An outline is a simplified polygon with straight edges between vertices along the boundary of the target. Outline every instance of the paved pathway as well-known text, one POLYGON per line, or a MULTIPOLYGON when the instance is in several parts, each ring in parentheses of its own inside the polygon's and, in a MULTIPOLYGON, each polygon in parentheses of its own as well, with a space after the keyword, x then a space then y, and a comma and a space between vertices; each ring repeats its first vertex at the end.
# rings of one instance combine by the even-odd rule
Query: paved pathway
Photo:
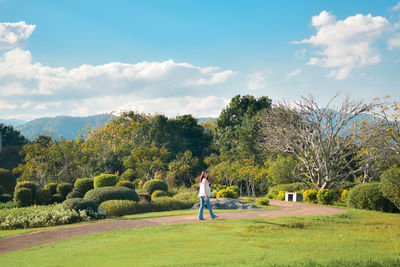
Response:
MULTIPOLYGON (((153 218, 104 221, 72 226, 64 226, 66 227, 38 231, 20 235, 0 238, 0 254, 53 242, 64 240, 69 238, 105 232, 115 231, 132 228, 139 228, 155 226, 179 224, 192 223, 199 222, 196 215, 179 215, 177 216, 172 216, 153 218)), ((220 213, 216 210, 217 220, 242 219, 248 218, 271 217, 307 216, 330 214, 335 214, 345 212, 346 210, 338 208, 300 203, 287 202, 271 200, 271 205, 278 206, 282 209, 268 210, 256 210, 240 212, 228 212, 220 213)), ((211 219, 205 215, 206 221, 211 219)))

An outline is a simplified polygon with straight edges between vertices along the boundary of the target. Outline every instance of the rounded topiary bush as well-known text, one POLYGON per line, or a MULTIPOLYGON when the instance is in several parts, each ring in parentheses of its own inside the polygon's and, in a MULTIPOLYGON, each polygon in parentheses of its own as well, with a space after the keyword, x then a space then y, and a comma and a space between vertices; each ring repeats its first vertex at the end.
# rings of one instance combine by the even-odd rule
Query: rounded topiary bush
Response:
POLYGON ((51 194, 52 195, 57 193, 57 183, 53 182, 47 184, 46 183, 45 188, 50 190, 51 194))
POLYGON ((16 180, 15 176, 10 171, 6 169, 0 168, 0 185, 4 187, 6 193, 11 194, 14 192, 14 189, 17 183, 16 180))
POLYGON ((53 194, 52 197, 52 203, 60 203, 64 201, 65 199, 66 198, 62 195, 57 193, 55 194, 53 194))
POLYGON ((35 200, 35 204, 40 205, 47 205, 51 204, 52 200, 52 195, 50 190, 46 188, 41 188, 37 190, 34 197, 35 200))
POLYGON ((94 179, 92 178, 79 178, 81 179, 77 179, 74 184, 74 190, 78 191, 79 192, 83 195, 90 190, 94 189, 94 179))
POLYGON ((152 193, 151 198, 152 199, 154 199, 158 197, 163 197, 167 196, 167 193, 164 191, 160 190, 156 190, 152 193))
POLYGON ((15 185, 15 190, 16 190, 20 188, 27 188, 31 190, 32 192, 32 196, 34 196, 37 189, 36 183, 35 185, 33 182, 28 181, 24 181, 24 182, 17 183, 16 187, 15 185))
POLYGON ((128 169, 121 175, 121 179, 128 181, 132 181, 136 179, 135 171, 132 169, 128 169))
POLYGON ((62 206, 64 206, 66 208, 77 211, 84 210, 90 210, 96 212, 98 211, 98 205, 93 201, 81 198, 70 198, 72 199, 68 199, 63 202, 62 201, 62 206))
POLYGON ((0 202, 3 203, 7 202, 12 201, 13 197, 11 195, 7 194, 3 194, 1 195, 0 196, 0 202))
POLYGON ((395 168, 391 168, 387 170, 382 174, 381 179, 381 184, 380 186, 384 196, 396 205, 397 208, 400 209, 400 168, 396 167, 395 168))
POLYGON ((85 194, 84 199, 92 200, 93 201, 99 205, 103 202, 109 200, 126 200, 139 201, 139 199, 138 195, 134 190, 124 187, 119 187, 112 186, 108 187, 102 187, 93 189, 89 191, 85 194))
POLYGON ((59 185, 58 183, 57 189, 57 193, 63 195, 64 197, 65 198, 68 194, 69 193, 73 190, 73 188, 72 184, 68 183, 60 183, 59 185))
POLYGON ((30 188, 22 187, 17 189, 14 192, 14 200, 18 205, 19 206, 23 207, 32 205, 33 203, 33 194, 30 188))
POLYGON ((348 203, 350 207, 361 209, 374 210, 380 211, 391 212, 395 211, 396 209, 395 205, 389 200, 384 197, 382 192, 380 189, 380 183, 364 183, 356 186, 351 190, 348 196, 348 203))
POLYGON ((303 194, 303 200, 309 202, 316 202, 317 200, 318 191, 313 189, 309 189, 305 190, 302 194, 303 194))
POLYGON ((94 189, 104 187, 115 186, 119 180, 118 176, 117 175, 109 174, 103 174, 94 178, 94 189))
POLYGON ((100 204, 99 207, 100 208, 104 210, 108 216, 120 216, 138 213, 147 211, 143 209, 145 205, 145 204, 130 200, 109 200, 100 204))
POLYGON ((83 196, 85 195, 80 192, 74 190, 72 191, 71 192, 67 194, 66 199, 77 198, 83 198, 83 196))
POLYGON ((216 197, 217 198, 238 198, 238 196, 233 190, 227 189, 221 189, 221 190, 217 192, 216 197))
POLYGON ((158 179, 148 180, 143 186, 143 188, 150 196, 154 191, 159 190, 161 190, 167 192, 168 192, 168 186, 166 182, 162 180, 158 179))
POLYGON ((127 181, 120 181, 115 185, 117 186, 121 186, 129 188, 133 190, 135 190, 135 186, 133 182, 127 181))
POLYGON ((335 198, 335 195, 333 191, 328 189, 322 189, 318 192, 317 196, 318 204, 327 205, 328 205, 332 204, 335 198))

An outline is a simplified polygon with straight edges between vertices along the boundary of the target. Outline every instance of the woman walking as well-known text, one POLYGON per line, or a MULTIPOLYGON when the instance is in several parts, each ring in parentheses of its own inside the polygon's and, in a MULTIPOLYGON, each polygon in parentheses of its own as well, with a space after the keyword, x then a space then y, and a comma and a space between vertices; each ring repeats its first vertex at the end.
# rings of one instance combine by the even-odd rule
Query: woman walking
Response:
POLYGON ((217 217, 213 212, 209 200, 209 196, 211 193, 209 186, 209 183, 207 179, 209 175, 208 174, 208 173, 204 171, 201 173, 200 180, 199 196, 200 198, 200 207, 198 216, 199 220, 204 220, 203 215, 204 206, 206 203, 211 217, 213 219, 217 217))

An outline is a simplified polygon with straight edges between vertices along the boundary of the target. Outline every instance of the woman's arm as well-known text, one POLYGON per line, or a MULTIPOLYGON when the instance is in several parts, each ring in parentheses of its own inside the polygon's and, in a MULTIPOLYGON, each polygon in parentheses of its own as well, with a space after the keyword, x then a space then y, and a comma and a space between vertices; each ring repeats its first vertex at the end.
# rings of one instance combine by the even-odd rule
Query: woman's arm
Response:
POLYGON ((206 189, 206 185, 208 182, 206 179, 205 181, 203 180, 204 181, 203 186, 204 186, 205 200, 209 199, 208 198, 206 189))

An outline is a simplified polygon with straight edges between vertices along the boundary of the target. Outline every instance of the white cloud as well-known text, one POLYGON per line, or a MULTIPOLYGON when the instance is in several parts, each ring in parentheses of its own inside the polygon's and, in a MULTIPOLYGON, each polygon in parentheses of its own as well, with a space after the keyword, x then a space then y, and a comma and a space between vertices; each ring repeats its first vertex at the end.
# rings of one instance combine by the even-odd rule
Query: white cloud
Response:
POLYGON ((302 69, 297 69, 295 70, 285 76, 289 78, 290 77, 292 77, 298 75, 302 72, 302 69))
POLYGON ((386 18, 379 16, 374 17, 370 14, 365 16, 360 14, 348 17, 344 20, 336 20, 335 16, 324 10, 317 16, 312 17, 312 25, 316 28, 317 33, 309 38, 301 41, 292 42, 296 44, 311 44, 317 47, 321 47, 323 50, 316 53, 321 56, 310 58, 307 64, 312 65, 317 65, 328 68, 334 68, 328 76, 338 79, 348 79, 353 69, 373 64, 380 62, 380 55, 371 47, 380 35, 391 26, 389 22, 386 18))
POLYGON ((9 49, 18 46, 21 42, 22 41, 27 40, 34 30, 36 26, 34 25, 27 25, 24 20, 20 22, 14 23, 7 22, 5 23, 0 23, 0 49, 9 49))
POLYGON ((247 82, 248 80, 247 86, 249 90, 258 90, 266 88, 268 84, 266 79, 268 75, 269 77, 270 71, 266 71, 264 72, 254 72, 248 75, 247 76, 247 82))
POLYGON ((396 34, 396 35, 388 40, 388 47, 390 50, 394 48, 399 48, 400 46, 400 34, 396 34))
POLYGON ((399 2, 391 9, 394 11, 396 11, 400 9, 400 2, 399 2))
POLYGON ((15 110, 18 106, 16 105, 10 104, 4 101, 0 100, 0 110, 15 110))

